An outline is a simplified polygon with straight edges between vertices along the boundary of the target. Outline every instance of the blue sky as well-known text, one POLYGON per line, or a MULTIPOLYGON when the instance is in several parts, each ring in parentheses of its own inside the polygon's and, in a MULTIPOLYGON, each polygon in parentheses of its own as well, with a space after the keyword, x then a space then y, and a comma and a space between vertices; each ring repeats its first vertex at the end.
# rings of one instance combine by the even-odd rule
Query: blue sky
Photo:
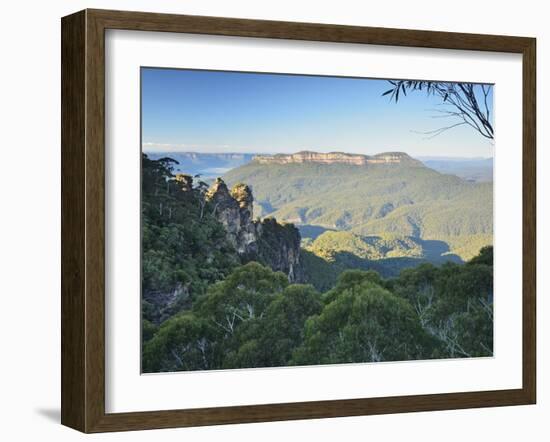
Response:
POLYGON ((410 93, 396 104, 381 94, 392 86, 385 80, 212 71, 142 68, 142 136, 143 150, 147 152, 189 151, 206 152, 290 153, 302 150, 312 150, 321 152, 338 151, 367 154, 373 154, 386 151, 403 151, 416 156, 493 157, 493 144, 468 126, 460 126, 431 139, 419 132, 426 132, 450 124, 452 120, 433 118, 440 101, 421 92, 410 93))

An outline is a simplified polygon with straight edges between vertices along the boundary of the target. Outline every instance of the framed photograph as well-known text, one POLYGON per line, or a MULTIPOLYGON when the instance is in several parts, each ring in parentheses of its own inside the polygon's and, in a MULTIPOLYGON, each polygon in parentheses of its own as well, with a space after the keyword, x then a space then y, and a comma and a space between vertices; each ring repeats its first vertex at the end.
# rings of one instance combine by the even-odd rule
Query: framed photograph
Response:
POLYGON ((84 432, 97 432, 530 404, 536 401, 535 288, 536 277, 535 38, 98 10, 87 10, 62 18, 62 423, 84 432))

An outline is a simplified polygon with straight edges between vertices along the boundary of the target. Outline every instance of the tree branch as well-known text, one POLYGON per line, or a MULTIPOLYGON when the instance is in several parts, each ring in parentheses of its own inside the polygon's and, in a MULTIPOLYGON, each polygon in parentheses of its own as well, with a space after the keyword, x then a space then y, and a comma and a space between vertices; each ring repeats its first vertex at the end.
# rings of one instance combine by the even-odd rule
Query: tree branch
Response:
POLYGON ((443 111, 447 114, 438 118, 454 117, 460 118, 462 122, 432 131, 426 132, 418 132, 425 134, 433 134, 432 138, 452 128, 465 124, 476 130, 479 134, 488 139, 494 139, 494 130, 490 121, 491 114, 488 99, 488 97, 492 89, 492 85, 465 83, 435 82, 406 80, 389 80, 392 88, 384 92, 383 96, 390 95, 390 101, 398 102, 400 94, 407 96, 406 91, 424 91, 429 96, 437 96, 441 98, 442 103, 454 107, 457 111, 443 111))

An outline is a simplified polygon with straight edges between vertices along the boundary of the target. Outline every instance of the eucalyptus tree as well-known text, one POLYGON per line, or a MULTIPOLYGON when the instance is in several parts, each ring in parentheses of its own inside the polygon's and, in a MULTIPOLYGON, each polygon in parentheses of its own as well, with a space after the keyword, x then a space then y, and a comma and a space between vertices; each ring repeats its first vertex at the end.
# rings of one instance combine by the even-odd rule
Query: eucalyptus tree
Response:
POLYGON ((492 109, 491 102, 493 86, 489 84, 463 83, 405 80, 388 80, 392 87, 381 95, 388 96, 396 103, 409 93, 424 93, 428 96, 438 97, 441 101, 440 108, 436 109, 437 114, 436 118, 448 119, 450 123, 431 131, 423 133, 432 137, 459 126, 468 126, 487 139, 494 140, 494 130, 492 120, 492 109))

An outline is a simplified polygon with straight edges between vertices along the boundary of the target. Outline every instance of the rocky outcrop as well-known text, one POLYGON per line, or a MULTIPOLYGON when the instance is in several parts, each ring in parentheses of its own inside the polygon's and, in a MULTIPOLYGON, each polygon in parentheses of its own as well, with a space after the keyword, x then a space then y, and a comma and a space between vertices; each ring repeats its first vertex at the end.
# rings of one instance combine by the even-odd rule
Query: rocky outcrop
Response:
POLYGON ((206 194, 206 198, 215 216, 224 227, 227 233, 227 238, 234 247, 243 262, 257 261, 277 271, 281 271, 288 275, 289 281, 294 282, 300 282, 303 277, 300 260, 300 235, 298 229, 292 224, 280 224, 273 217, 262 220, 253 220, 253 197, 251 188, 244 184, 237 184, 230 191, 222 178, 217 178, 206 194))
POLYGON ((221 178, 217 178, 215 182, 206 194, 206 198, 212 207, 212 211, 216 218, 222 223, 225 228, 229 242, 233 245, 239 255, 244 256, 255 253, 257 249, 257 237, 256 226, 252 219, 253 207, 253 202, 252 193, 248 186, 242 185, 237 185, 230 192, 226 184, 221 178))
POLYGON ((258 235, 258 247, 256 259, 275 270, 287 274, 290 282, 304 282, 304 277, 303 267, 300 259, 301 253, 300 249, 301 237, 299 230, 292 224, 280 223, 274 218, 270 217, 256 223, 258 235))
POLYGON ((254 161, 261 164, 279 164, 306 163, 337 164, 347 164, 361 166, 372 164, 397 164, 404 163, 411 164, 416 163, 421 164, 419 161, 415 160, 405 153, 401 152, 389 152, 377 154, 372 156, 357 154, 351 154, 339 152, 322 153, 307 151, 302 151, 297 153, 287 155, 283 154, 269 155, 259 155, 254 157, 254 161))
POLYGON ((170 317, 176 312, 184 308, 190 308, 192 303, 189 291, 189 284, 177 283, 173 289, 168 291, 150 291, 146 290, 142 291, 142 308, 147 311, 147 316, 151 322, 158 325, 170 317))

